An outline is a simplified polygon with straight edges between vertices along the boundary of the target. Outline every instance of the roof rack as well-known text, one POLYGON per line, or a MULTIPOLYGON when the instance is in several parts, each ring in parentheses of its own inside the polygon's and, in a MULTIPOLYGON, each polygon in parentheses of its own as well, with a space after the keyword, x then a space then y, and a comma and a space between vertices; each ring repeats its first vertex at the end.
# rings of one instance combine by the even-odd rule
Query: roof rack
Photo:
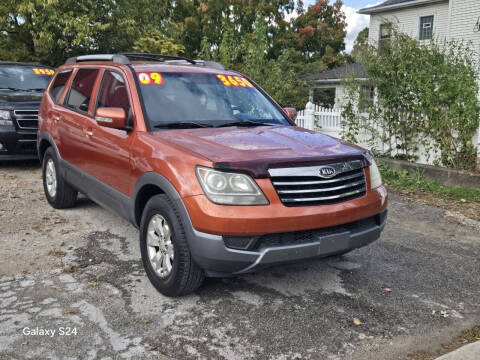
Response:
POLYGON ((203 60, 194 60, 186 57, 154 53, 141 53, 136 52, 132 53, 106 54, 86 55, 68 58, 65 64, 70 64, 79 62, 98 61, 109 61, 121 64, 129 64, 131 63, 129 58, 150 60, 155 61, 159 61, 159 58, 167 59, 164 61, 171 63, 189 63, 193 65, 198 65, 223 70, 226 68, 221 64, 216 62, 203 60))
POLYGON ((125 64, 130 64, 130 63, 129 59, 125 56, 117 54, 96 54, 94 55, 85 55, 74 57, 68 58, 66 62, 66 64, 70 64, 79 62, 98 61, 111 61, 116 63, 125 64))
POLYGON ((162 58, 170 60, 182 60, 190 63, 195 66, 196 62, 196 61, 188 58, 186 57, 170 55, 165 54, 153 53, 140 53, 136 52, 134 53, 123 53, 119 54, 122 55, 126 57, 144 59, 150 60, 154 60, 158 61, 158 58, 162 58))
MULTIPOLYGON (((220 63, 212 61, 203 60, 199 59, 195 59, 195 65, 198 66, 203 66, 207 67, 221 70, 225 70, 225 67, 220 63)), ((185 64, 186 60, 166 60, 165 62, 169 63, 170 64, 185 64)))

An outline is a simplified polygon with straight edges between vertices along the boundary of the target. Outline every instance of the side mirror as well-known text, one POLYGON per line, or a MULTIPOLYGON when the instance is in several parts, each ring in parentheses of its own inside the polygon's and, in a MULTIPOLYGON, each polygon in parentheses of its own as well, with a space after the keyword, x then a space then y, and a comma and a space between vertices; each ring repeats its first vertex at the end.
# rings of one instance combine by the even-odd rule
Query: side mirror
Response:
POLYGON ((295 121, 297 114, 297 110, 295 108, 289 107, 285 107, 287 108, 283 108, 283 109, 289 118, 293 121, 295 121))
POLYGON ((125 130, 127 126, 126 125, 126 114, 124 108, 108 107, 97 108, 95 119, 99 125, 105 127, 125 130))

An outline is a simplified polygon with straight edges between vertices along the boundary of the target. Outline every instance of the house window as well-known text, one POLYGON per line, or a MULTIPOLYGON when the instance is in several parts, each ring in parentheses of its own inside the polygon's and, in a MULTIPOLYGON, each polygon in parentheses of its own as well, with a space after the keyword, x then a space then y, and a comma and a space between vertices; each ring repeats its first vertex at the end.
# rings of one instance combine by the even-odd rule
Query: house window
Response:
POLYGON ((390 23, 383 23, 385 24, 380 24, 380 29, 379 33, 380 35, 379 44, 379 48, 382 49, 387 41, 389 41, 391 37, 392 29, 392 24, 390 23))
POLYGON ((326 108, 331 108, 335 107, 336 87, 331 87, 333 88, 318 88, 314 89, 313 94, 313 100, 314 104, 316 104, 326 108))
POLYGON ((390 23, 380 24, 380 40, 383 40, 390 39, 391 35, 391 32, 392 28, 390 23))
POLYGON ((432 38, 433 34, 433 26, 434 16, 426 16, 424 17, 420 17, 420 24, 419 39, 422 40, 429 40, 432 38))

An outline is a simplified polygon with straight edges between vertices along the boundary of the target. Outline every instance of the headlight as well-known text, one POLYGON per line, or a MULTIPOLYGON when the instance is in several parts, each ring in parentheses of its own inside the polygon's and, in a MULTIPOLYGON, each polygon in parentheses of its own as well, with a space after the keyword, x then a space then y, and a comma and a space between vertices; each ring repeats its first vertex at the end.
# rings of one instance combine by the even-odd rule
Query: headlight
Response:
POLYGON ((370 179, 371 189, 375 189, 381 186, 382 185, 382 181, 380 173, 378 167, 375 162, 373 158, 371 159, 370 160, 371 164, 369 168, 370 174, 370 179))
POLYGON ((197 177, 205 194, 209 200, 217 204, 232 205, 267 205, 269 202, 253 179, 247 175, 236 173, 229 173, 198 166, 196 170, 197 177))
POLYGON ((9 126, 13 125, 10 114, 10 111, 6 110, 0 110, 0 127, 1 125, 5 126, 9 126))

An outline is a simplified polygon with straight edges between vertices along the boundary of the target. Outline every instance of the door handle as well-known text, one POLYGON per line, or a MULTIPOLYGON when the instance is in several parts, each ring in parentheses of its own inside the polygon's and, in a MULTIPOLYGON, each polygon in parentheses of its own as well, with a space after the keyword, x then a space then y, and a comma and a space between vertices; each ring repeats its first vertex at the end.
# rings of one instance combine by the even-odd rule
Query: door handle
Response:
POLYGON ((93 132, 91 128, 87 129, 84 129, 84 132, 87 137, 93 136, 93 132))
POLYGON ((51 117, 54 122, 59 122, 60 118, 60 116, 56 115, 52 115, 51 117))

